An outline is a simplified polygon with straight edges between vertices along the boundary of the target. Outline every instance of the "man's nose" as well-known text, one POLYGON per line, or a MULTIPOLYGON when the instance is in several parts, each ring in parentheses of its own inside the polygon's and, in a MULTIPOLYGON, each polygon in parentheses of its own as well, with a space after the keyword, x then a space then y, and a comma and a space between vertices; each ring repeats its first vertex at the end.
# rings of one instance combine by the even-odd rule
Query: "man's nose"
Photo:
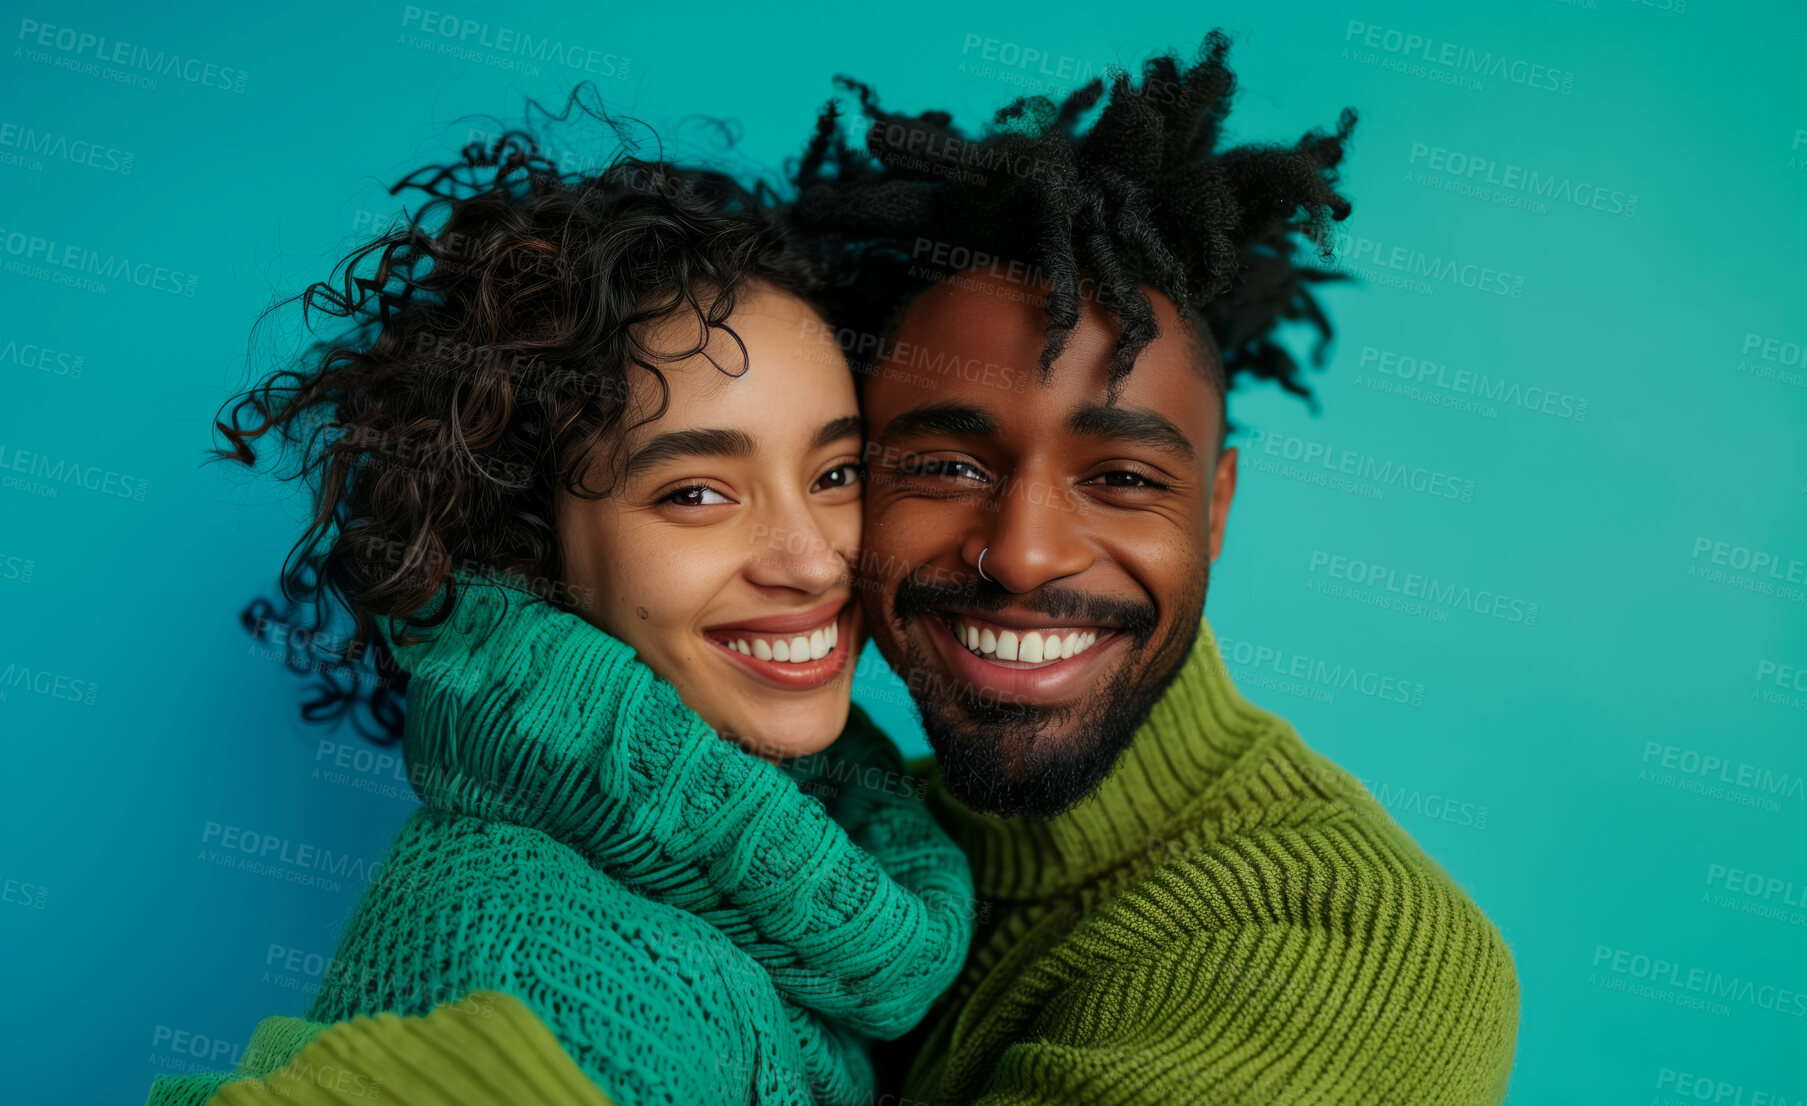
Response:
POLYGON ((990 504, 991 525, 983 526, 963 544, 962 553, 967 563, 1012 593, 1027 593, 1050 582, 1084 572, 1096 559, 1085 517, 1063 489, 1045 481, 1013 479, 1004 484, 990 504))

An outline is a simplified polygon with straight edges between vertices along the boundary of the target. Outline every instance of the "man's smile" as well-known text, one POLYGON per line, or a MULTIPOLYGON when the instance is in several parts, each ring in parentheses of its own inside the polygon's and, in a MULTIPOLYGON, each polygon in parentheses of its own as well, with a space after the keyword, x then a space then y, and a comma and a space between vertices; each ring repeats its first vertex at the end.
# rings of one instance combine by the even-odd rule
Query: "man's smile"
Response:
POLYGON ((1113 631, 1107 627, 1076 625, 1067 626, 1017 619, 1011 616, 995 622, 970 615, 938 610, 955 636, 974 654, 997 663, 1026 667, 1046 666, 1084 652, 1096 644, 1102 635, 1107 640, 1113 631))
POLYGON ((938 608, 921 621, 948 671, 975 690, 982 701, 1029 706, 1056 706, 1082 699, 1101 675, 1100 665, 1115 654, 1126 635, 1111 626, 1054 622, 1045 615, 1011 611, 993 612, 988 619, 938 608))

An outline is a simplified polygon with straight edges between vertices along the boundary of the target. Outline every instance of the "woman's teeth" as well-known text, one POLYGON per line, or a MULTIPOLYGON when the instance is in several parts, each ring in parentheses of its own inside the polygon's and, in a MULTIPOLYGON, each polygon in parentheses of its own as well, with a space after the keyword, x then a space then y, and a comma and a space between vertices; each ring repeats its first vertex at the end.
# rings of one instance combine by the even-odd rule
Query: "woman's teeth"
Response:
POLYGON ((1000 660, 1027 663, 1046 663, 1068 658, 1089 648, 1097 641, 1097 631, 1070 631, 1063 634, 1058 631, 1027 631, 1020 634, 1012 630, 995 631, 989 627, 981 628, 956 618, 954 622, 955 635, 972 653, 1000 660))
POLYGON ((728 647, 740 653, 760 660, 799 663, 822 659, 832 653, 838 643, 838 621, 831 621, 825 627, 816 629, 809 634, 767 637, 747 636, 728 641, 728 647))

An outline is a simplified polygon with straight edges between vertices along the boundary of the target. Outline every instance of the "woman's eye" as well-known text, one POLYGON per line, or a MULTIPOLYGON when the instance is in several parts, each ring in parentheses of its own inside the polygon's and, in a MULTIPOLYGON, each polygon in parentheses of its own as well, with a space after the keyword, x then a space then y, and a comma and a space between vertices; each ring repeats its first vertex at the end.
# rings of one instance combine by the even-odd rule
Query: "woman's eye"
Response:
POLYGON ((825 473, 817 482, 814 490, 826 490, 853 486, 862 482, 865 477, 864 466, 858 463, 847 463, 825 473))
POLYGON ((681 507, 696 507, 731 503, 729 499, 718 491, 707 486, 697 485, 679 489, 665 497, 664 501, 681 507))

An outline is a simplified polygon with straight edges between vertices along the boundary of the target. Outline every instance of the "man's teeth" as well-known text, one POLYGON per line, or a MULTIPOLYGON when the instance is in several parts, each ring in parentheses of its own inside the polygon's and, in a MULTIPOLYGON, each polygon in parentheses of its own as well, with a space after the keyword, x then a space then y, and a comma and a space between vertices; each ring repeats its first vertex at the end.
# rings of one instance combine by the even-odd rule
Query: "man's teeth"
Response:
POLYGON ((1029 631, 1020 634, 1010 630, 995 632, 991 629, 977 627, 957 618, 955 624, 956 637, 973 653, 1001 660, 1029 663, 1044 663, 1068 658, 1087 649, 1097 641, 1097 631, 1071 631, 1066 633, 1029 631))
POLYGON ((833 652, 838 642, 838 619, 806 635, 777 636, 768 638, 750 636, 736 639, 728 643, 731 649, 759 660, 798 663, 821 659, 833 652))

